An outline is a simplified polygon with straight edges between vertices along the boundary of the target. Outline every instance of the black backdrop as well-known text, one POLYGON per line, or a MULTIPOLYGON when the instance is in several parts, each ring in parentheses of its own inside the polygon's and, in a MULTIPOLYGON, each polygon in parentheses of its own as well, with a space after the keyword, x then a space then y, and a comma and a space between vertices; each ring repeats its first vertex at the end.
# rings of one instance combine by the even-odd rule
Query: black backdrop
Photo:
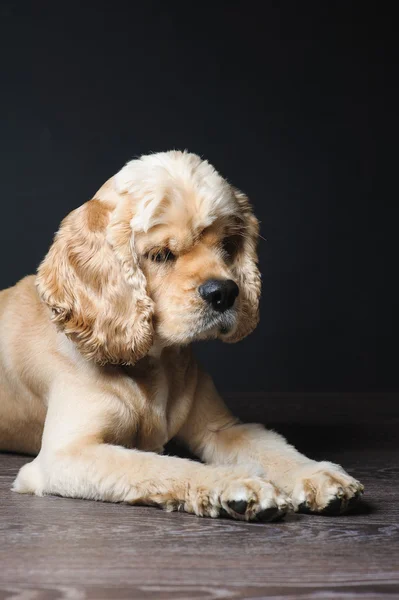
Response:
POLYGON ((392 213, 397 201, 396 99, 396 51, 393 15, 383 13, 387 5, 348 2, 153 2, 11 2, 3 0, 0 7, 4 66, 1 105, 2 116, 0 198, 1 206, 0 283, 3 288, 36 268, 63 216, 88 198, 129 159, 142 153, 183 147, 207 157, 228 179, 248 193, 263 224, 260 256, 263 275, 262 321, 257 331, 239 345, 203 344, 197 349, 223 391, 285 391, 392 390, 398 387, 393 323, 397 272, 396 223, 392 213))

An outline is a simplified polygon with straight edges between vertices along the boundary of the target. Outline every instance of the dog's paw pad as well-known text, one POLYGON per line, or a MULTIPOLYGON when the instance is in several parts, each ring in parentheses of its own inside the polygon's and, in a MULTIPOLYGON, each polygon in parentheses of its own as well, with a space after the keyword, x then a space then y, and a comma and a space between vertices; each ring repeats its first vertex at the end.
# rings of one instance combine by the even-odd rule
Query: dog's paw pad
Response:
POLYGON ((323 509, 319 510, 314 510, 305 502, 298 506, 298 512, 305 514, 313 514, 328 515, 332 516, 342 514, 342 505, 343 503, 340 497, 337 496, 331 500, 323 509))
POLYGON ((230 509, 236 513, 241 515, 245 515, 248 505, 247 501, 243 500, 238 501, 232 500, 227 503, 230 509))
POLYGON ((354 507, 356 507, 359 502, 360 499, 363 494, 363 491, 357 491, 354 496, 350 499, 347 505, 346 512, 347 512, 351 511, 354 507))
POLYGON ((287 511, 281 510, 277 507, 272 507, 262 510, 255 515, 255 520, 259 522, 275 522, 283 519, 287 511))

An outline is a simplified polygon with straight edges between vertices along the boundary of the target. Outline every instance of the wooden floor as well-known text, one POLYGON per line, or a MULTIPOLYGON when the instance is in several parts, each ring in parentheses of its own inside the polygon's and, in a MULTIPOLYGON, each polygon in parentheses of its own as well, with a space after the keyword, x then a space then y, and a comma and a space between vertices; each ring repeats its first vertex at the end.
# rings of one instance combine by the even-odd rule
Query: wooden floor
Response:
POLYGON ((224 520, 201 519, 180 513, 167 514, 155 509, 49 497, 40 498, 15 494, 9 490, 18 469, 30 458, 13 455, 0 455, 0 600, 163 599, 211 600, 229 599, 294 598, 323 600, 327 598, 399 598, 399 397, 325 396, 321 401, 314 397, 252 397, 246 409, 247 414, 271 411, 275 426, 303 450, 341 463, 366 485, 365 501, 354 514, 340 517, 317 517, 305 515, 290 515, 285 522, 274 524, 249 524, 224 520))

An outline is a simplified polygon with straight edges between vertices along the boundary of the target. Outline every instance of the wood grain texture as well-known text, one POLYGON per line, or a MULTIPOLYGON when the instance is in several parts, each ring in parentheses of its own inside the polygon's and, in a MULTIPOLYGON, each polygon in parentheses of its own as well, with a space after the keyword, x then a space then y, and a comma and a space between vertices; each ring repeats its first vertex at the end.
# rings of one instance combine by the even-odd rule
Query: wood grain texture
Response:
MULTIPOLYGON (((168 514, 156 509, 50 497, 40 498, 15 494, 9 490, 19 467, 31 458, 7 454, 0 455, 0 599, 24 600, 139 599, 186 600, 286 598, 316 599, 335 598, 399 598, 399 444, 397 432, 399 405, 397 396, 384 397, 368 423, 364 413, 366 402, 359 405, 348 402, 346 419, 329 419, 327 408, 306 396, 291 399, 298 411, 284 408, 284 398, 272 407, 272 422, 302 449, 324 458, 339 462, 366 485, 365 501, 355 514, 334 518, 291 514, 284 523, 272 524, 249 524, 224 520, 200 519, 190 515, 174 513, 168 514), (362 416, 358 421, 353 411, 361 411, 362 416)), ((344 397, 326 398, 336 406, 345 406, 344 397)), ((271 404, 271 398, 263 398, 264 403, 271 404)))

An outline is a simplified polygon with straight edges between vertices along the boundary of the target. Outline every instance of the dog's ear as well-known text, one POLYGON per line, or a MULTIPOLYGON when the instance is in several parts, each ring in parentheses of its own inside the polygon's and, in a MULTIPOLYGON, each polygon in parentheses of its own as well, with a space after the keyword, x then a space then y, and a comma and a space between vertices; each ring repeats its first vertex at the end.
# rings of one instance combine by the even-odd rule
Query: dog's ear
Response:
POLYGON ((153 304, 146 292, 146 280, 141 270, 133 247, 129 216, 100 200, 93 199, 68 215, 62 224, 47 255, 38 269, 37 286, 40 297, 52 312, 52 321, 75 343, 82 355, 101 364, 133 364, 147 353, 153 341, 153 304))
POLYGON ((259 234, 259 223, 254 215, 249 201, 246 195, 234 187, 233 191, 239 206, 239 214, 237 224, 237 240, 232 268, 233 275, 240 289, 240 308, 237 331, 225 341, 234 342, 242 339, 253 331, 259 322, 259 304, 261 288, 261 279, 258 267, 257 246, 259 234))

